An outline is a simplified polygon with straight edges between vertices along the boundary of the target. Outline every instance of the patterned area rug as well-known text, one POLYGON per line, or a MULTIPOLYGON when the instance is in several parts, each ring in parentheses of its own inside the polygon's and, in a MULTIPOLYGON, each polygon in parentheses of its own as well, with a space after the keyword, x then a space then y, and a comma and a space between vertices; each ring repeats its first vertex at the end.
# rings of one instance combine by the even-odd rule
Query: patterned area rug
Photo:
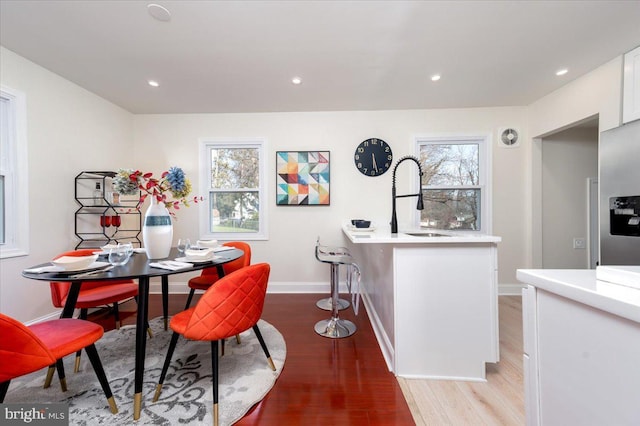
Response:
MULTIPOLYGON (((135 326, 125 326, 120 329, 107 332, 96 344, 120 412, 114 416, 109 410, 107 402, 86 354, 82 354, 81 372, 73 373, 74 355, 65 358, 65 370, 67 378, 67 392, 62 392, 56 375, 49 389, 42 389, 46 369, 11 381, 4 403, 68 403, 70 408, 70 425, 133 425, 134 366, 135 326)), ((172 332, 164 331, 162 319, 157 318, 150 321, 154 337, 147 339, 142 411, 138 425, 212 424, 212 380, 209 342, 186 341, 182 336, 179 341, 158 402, 151 403, 162 367, 172 332)), ((241 345, 237 344, 235 338, 227 339, 225 353, 219 360, 219 417, 221 425, 230 425, 242 418, 252 406, 264 398, 276 381, 283 368, 286 356, 286 346, 282 335, 270 324, 262 320, 258 324, 276 367, 276 372, 272 371, 253 331, 249 330, 241 334, 241 345)))

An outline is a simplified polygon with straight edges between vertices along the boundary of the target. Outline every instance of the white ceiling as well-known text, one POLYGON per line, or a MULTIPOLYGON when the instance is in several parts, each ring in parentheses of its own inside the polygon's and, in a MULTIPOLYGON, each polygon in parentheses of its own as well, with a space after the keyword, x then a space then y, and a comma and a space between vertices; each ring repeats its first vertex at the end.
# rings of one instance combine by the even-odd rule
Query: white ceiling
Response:
POLYGON ((640 0, 625 1, 154 1, 171 11, 170 22, 157 21, 146 11, 150 1, 54 1, 0 0, 0 44, 133 113, 254 112, 449 108, 526 105, 640 44, 640 0), (555 71, 566 66, 570 72, 558 78, 555 71), (159 80, 159 88, 147 86, 147 79, 159 80), (293 75, 304 79, 298 87, 291 83, 293 75), (429 77, 438 72, 443 78, 435 84, 429 77))

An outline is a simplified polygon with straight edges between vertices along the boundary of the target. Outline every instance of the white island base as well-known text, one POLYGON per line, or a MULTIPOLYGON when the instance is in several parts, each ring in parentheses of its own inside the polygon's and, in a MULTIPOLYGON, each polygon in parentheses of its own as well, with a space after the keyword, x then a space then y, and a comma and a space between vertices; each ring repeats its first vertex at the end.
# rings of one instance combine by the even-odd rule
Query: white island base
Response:
POLYGON ((400 377, 485 381, 485 363, 499 362, 497 290, 497 266, 496 243, 501 239, 489 236, 476 236, 416 237, 401 233, 393 235, 388 232, 378 231, 364 234, 345 225, 343 230, 350 242, 350 250, 362 270, 362 294, 377 338, 390 370, 400 377))

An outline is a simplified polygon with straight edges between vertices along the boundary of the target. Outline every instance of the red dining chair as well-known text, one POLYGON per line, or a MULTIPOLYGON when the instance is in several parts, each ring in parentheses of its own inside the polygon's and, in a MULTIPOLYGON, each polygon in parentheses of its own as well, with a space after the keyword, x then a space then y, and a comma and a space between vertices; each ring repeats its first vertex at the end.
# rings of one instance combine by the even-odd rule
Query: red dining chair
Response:
MULTIPOLYGON (((219 280, 216 266, 203 269, 200 276, 190 279, 188 283, 190 290, 188 298, 184 310, 189 308, 196 290, 206 290, 219 280)), ((250 265, 251 259, 251 249, 250 245, 244 242, 235 241, 232 241, 221 244, 224 246, 233 247, 243 251, 244 255, 233 261, 227 263, 223 265, 225 276, 239 269, 250 265)))
MULTIPOLYGON (((12 318, 0 313, 0 372, 0 404, 4 401, 11 380, 18 377, 34 372, 46 366, 56 365, 60 381, 62 392, 67 390, 62 358, 81 349, 85 349, 109 404, 112 413, 117 413, 118 409, 96 348, 94 343, 103 336, 105 330, 99 325, 88 321, 77 319, 60 319, 43 322, 28 327, 12 318)), ((50 368, 46 380, 50 382, 54 371, 50 368)))
MULTIPOLYGON (((132 298, 137 298, 138 292, 138 286, 132 279, 127 280, 89 281, 82 283, 75 308, 80 309, 80 319, 87 319, 88 309, 106 305, 112 305, 116 323, 116 330, 121 326, 120 322, 118 306, 118 302, 132 298)), ((60 308, 64 307, 70 289, 71 283, 67 282, 50 282, 51 295, 53 306, 60 308)), ((66 252, 55 257, 58 258, 64 256, 87 256, 94 253, 97 249, 81 249, 66 252)), ((76 356, 74 371, 79 371, 80 359, 80 352, 76 356)))
POLYGON ((205 292, 194 307, 173 316, 170 322, 170 328, 174 331, 153 400, 154 402, 158 400, 169 365, 180 334, 190 340, 211 341, 211 356, 213 376, 213 408, 214 424, 218 426, 218 342, 252 328, 266 356, 270 368, 275 371, 275 366, 257 324, 262 314, 270 270, 269 264, 262 263, 242 268, 225 276, 219 280, 205 292))

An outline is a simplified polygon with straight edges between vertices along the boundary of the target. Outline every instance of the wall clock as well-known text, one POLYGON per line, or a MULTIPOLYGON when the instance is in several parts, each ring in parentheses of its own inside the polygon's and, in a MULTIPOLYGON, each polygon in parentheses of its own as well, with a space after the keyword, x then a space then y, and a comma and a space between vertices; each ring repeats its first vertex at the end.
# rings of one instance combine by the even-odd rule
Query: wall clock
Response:
POLYGON ((371 138, 360 143, 356 149, 354 155, 354 162, 357 169, 363 174, 367 176, 379 176, 385 173, 391 166, 393 160, 393 156, 391 148, 383 139, 371 138))

